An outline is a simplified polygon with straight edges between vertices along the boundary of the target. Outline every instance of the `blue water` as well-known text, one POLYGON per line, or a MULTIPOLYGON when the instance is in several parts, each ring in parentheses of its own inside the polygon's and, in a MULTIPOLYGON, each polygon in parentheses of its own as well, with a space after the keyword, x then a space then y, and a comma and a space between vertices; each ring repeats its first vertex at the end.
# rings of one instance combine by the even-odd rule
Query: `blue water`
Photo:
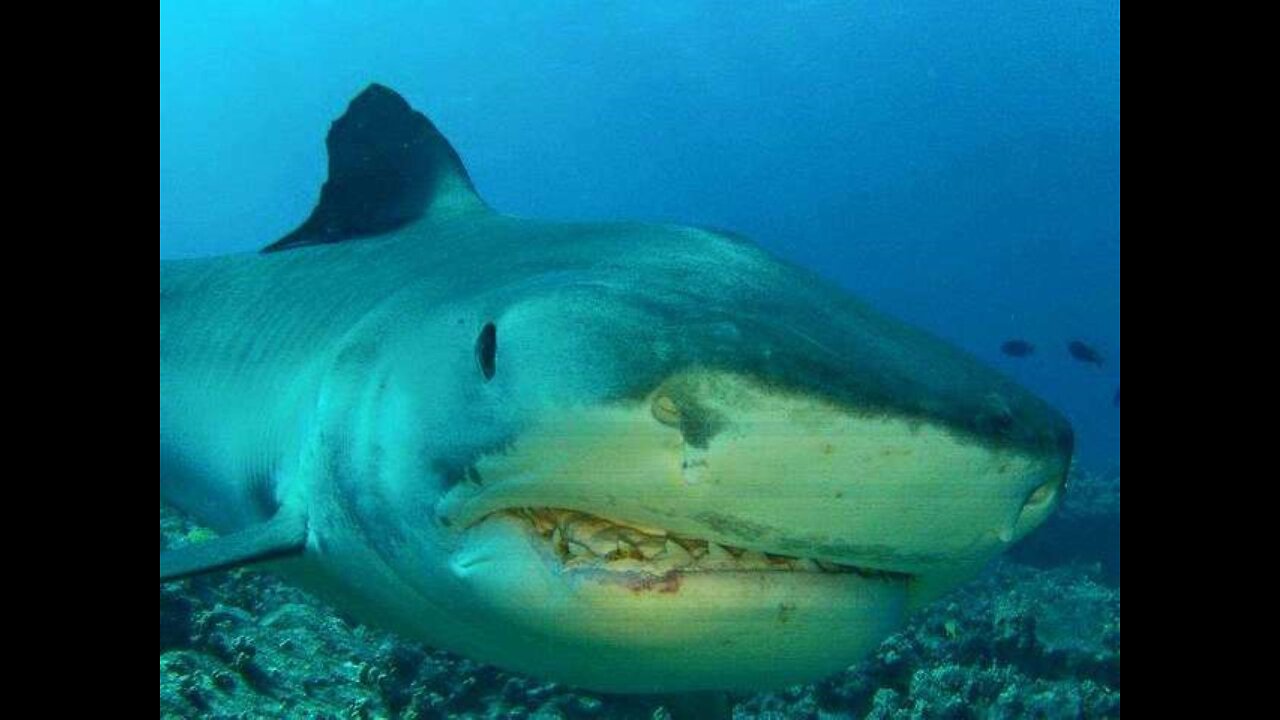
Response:
POLYGON ((160 4, 160 258, 254 250, 290 230, 308 214, 325 174, 323 140, 328 124, 360 89, 374 80, 393 86, 432 117, 462 154, 480 191, 496 208, 513 214, 570 219, 662 219, 735 229, 785 257, 815 268, 891 313, 931 329, 998 365, 1066 411, 1077 427, 1083 464, 1101 470, 1120 465, 1120 415, 1112 405, 1120 371, 1120 23, 1118 2, 810 2, 771 0, 633 2, 383 0, 376 3, 227 0, 160 4), (1077 337, 1097 346, 1110 360, 1104 371, 1068 359, 1065 343, 1077 337), (998 346, 1013 335, 1038 343, 1041 353, 1026 362, 1002 358, 998 346))

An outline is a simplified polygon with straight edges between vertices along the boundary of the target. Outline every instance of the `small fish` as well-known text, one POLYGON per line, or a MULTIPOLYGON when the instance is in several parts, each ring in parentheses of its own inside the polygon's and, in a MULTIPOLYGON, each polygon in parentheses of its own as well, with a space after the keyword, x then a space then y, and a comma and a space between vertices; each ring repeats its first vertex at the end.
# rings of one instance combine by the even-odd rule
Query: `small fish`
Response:
POLYGON ((1036 346, 1028 341, 1019 339, 1015 339, 1005 342, 1001 347, 1001 351, 1007 356, 1015 358, 1026 358, 1032 355, 1036 352, 1036 346))
POLYGON ((1121 395, 1119 387, 1115 394, 1113 403, 1116 408, 1120 408, 1121 404, 1121 395))
POLYGON ((1094 365, 1100 368, 1105 365, 1105 360, 1097 350, 1081 341, 1073 341, 1068 346, 1068 350, 1072 358, 1080 362, 1094 365))

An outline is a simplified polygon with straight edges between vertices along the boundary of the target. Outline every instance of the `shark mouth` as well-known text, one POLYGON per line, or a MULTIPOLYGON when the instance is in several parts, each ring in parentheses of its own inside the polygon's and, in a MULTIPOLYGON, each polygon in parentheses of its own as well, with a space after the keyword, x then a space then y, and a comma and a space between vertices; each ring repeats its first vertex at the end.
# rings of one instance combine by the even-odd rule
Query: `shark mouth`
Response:
POLYGON ((525 523, 533 536, 568 570, 585 570, 635 574, 662 575, 694 573, 807 573, 825 575, 846 575, 875 580, 906 583, 912 578, 908 575, 744 549, 699 539, 679 536, 660 530, 623 524, 581 512, 551 508, 537 509, 522 508, 504 510, 495 514, 525 523))

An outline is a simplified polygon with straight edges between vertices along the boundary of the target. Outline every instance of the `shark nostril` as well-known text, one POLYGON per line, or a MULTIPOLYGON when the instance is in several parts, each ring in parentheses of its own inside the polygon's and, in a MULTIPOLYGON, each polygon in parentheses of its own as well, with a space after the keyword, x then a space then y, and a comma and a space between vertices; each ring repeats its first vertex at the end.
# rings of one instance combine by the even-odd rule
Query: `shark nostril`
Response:
POLYGON ((1018 513, 1016 521, 1009 527, 998 533, 999 540, 1007 544, 1017 541, 1034 530, 1047 520, 1055 506, 1063 485, 1060 480, 1052 480, 1041 485, 1031 492, 1018 513))
POLYGON ((674 393, 664 390, 657 393, 651 402, 651 413, 658 422, 680 432, 687 446, 705 450, 725 426, 725 420, 720 414, 704 405, 694 394, 678 391, 674 393))
POLYGON ((1055 500, 1061 484, 1056 481, 1052 481, 1042 485, 1031 494, 1024 506, 1024 512, 1038 509, 1050 504, 1055 500))
POLYGON ((683 418, 680 408, 673 399, 666 395, 662 395, 654 399, 652 406, 652 413, 655 419, 664 425, 678 429, 682 428, 683 418))

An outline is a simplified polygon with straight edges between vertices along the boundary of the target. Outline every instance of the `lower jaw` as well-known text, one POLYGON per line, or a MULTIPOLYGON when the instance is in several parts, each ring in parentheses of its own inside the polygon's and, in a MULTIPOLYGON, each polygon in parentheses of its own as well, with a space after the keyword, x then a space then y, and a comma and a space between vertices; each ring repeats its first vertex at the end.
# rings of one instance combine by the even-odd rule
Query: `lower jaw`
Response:
POLYGON ((909 592, 908 583, 862 577, 856 573, 806 573, 790 571, 628 571, 562 563, 539 533, 531 534, 525 522, 501 513, 472 528, 459 568, 484 631, 470 636, 480 645, 471 652, 479 660, 563 684, 601 692, 635 693, 770 689, 820 679, 859 661, 905 621, 909 592))

